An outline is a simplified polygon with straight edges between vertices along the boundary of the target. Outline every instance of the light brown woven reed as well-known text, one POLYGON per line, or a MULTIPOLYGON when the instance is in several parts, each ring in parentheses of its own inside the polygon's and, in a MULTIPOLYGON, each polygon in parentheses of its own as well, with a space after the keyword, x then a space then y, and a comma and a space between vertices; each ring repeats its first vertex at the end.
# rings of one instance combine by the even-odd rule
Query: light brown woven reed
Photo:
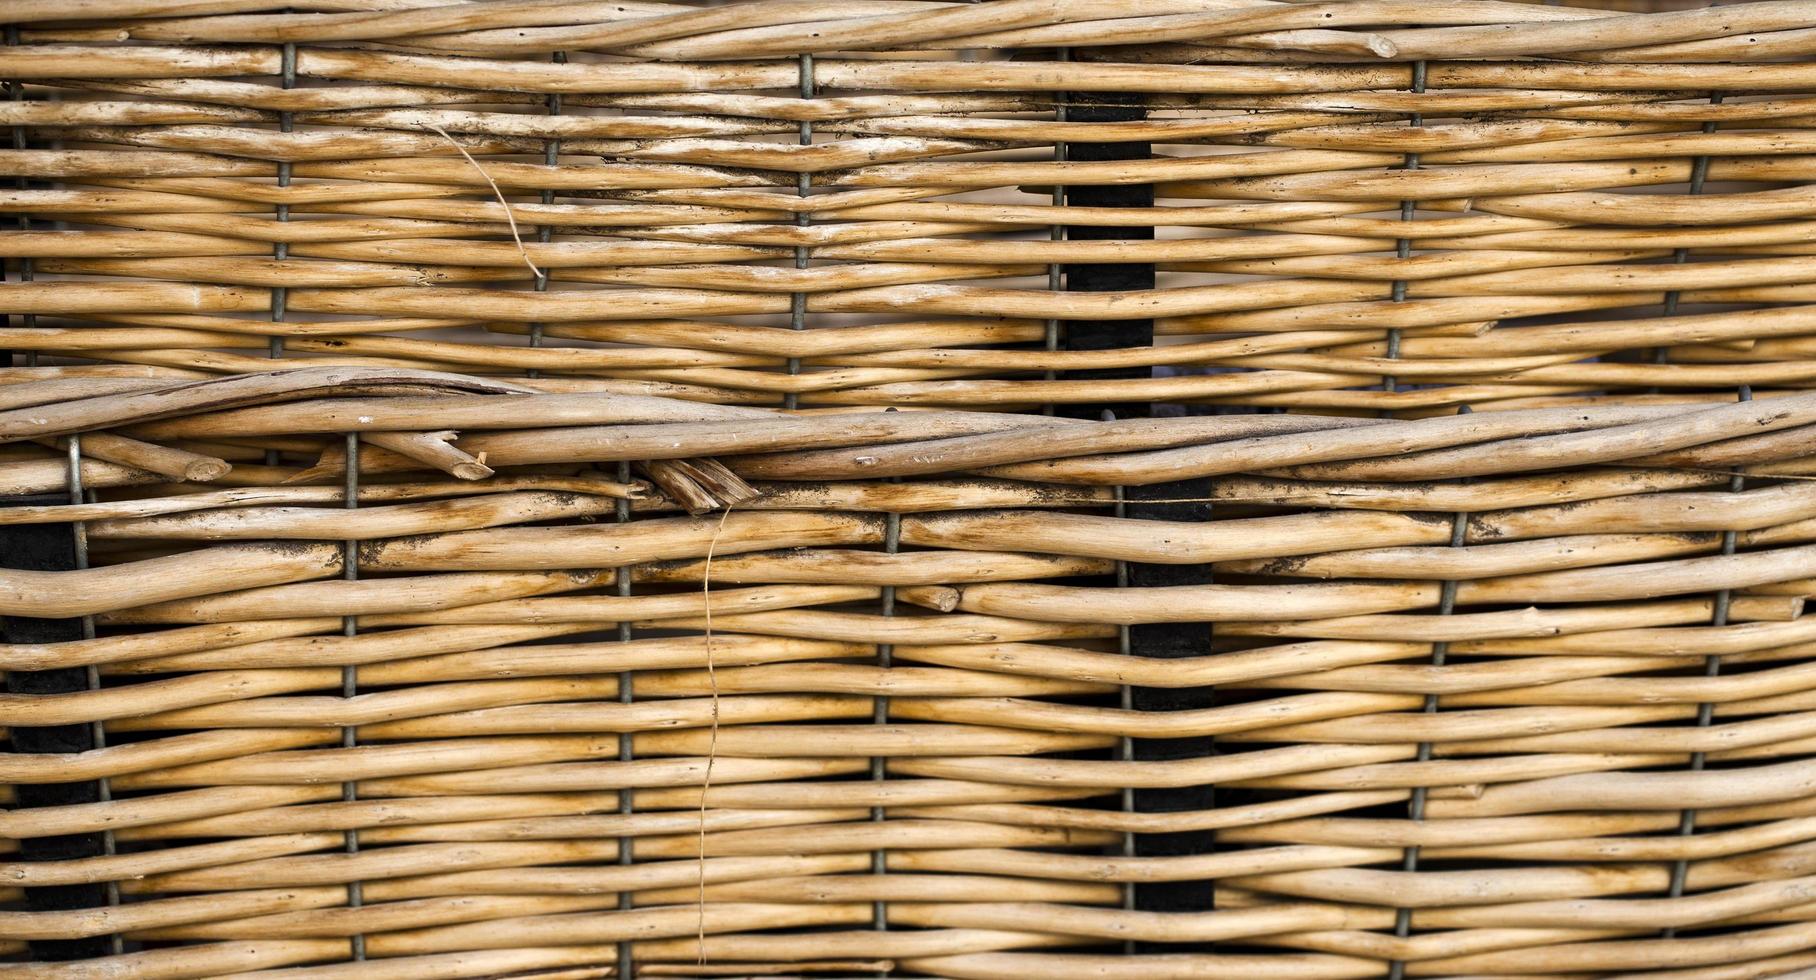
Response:
POLYGON ((0 497, 56 496, 0 510, 0 534, 65 524, 87 568, 14 572, 0 555, 0 617, 78 621, 94 638, 0 645, 0 672, 89 671, 85 690, 0 694, 0 727, 87 726, 98 747, 67 754, 0 751, 0 838, 25 851, 66 836, 104 842, 96 857, 0 862, 0 978, 878 975, 1078 980, 1400 977, 1763 979, 1816 969, 1816 625, 1816 366, 1816 0, 1641 14, 1483 0, 1272 3, 1261 0, 768 0, 732 5, 422 0, 0 0, 15 149, 0 150, 3 347, 21 353, 0 375, 0 497), (1288 409, 1283 413, 1094 421, 1063 417, 1130 401, 1288 409), (1107 293, 1063 289, 1077 263, 1155 264, 1157 288, 1107 293), (1074 328, 1153 318, 1156 344, 1070 350, 1074 328), (1194 656, 1150 659, 1129 638, 1152 623, 1202 629, 1194 656), (1155 565, 1214 571, 1215 584, 1126 588, 1116 576, 1155 565), (1155 208, 1079 206, 1075 190, 1153 184, 1155 208), (1135 899, 1158 882, 1202 889, 1201 912, 1153 911, 1135 899), (107 904, 57 911, 25 890, 99 884, 107 904), (102 937, 109 952, 77 962, 26 962, 44 944, 102 937), (1209 786, 1215 803, 1156 813, 1139 793, 1209 786), (16 806, 37 789, 92 782, 96 803, 16 806), (1140 711, 1133 691, 1194 692, 1205 707, 1140 711), (1139 841, 1209 834, 1204 853, 1157 855, 1139 841), (1091 161, 1090 144, 1145 142, 1150 159, 1091 161), (1137 748, 1211 738, 1216 751, 1168 759, 1137 748), (1130 122, 1073 119, 1122 99, 1147 111, 1130 122))
MULTIPOLYGON (((9 784, 105 780, 113 802, 17 809, 0 817, 9 838, 109 832, 118 856, 0 865, 13 886, 114 882, 123 904, 105 910, 0 912, 11 940, 122 934, 129 976, 213 976, 312 964, 328 976, 471 976, 578 964, 728 971, 897 969, 945 976, 1376 976, 1397 960, 1413 975, 1596 975, 1688 965, 1695 976, 1764 976, 1811 962, 1811 640, 1802 605, 1816 572, 1816 486, 1803 478, 1816 394, 1729 405, 1526 410, 1404 421, 1265 415, 1101 423, 971 412, 804 417, 646 397, 531 394, 515 385, 408 371, 308 368, 0 411, 0 439, 74 443, 83 486, 124 488, 94 503, 0 509, 3 523, 82 521, 95 569, 0 574, 0 616, 91 617, 103 639, 0 647, 5 670, 95 667, 100 690, 0 698, 9 725, 103 724, 112 747, 67 756, 0 755, 9 784), (697 518, 611 472, 711 449, 737 474, 706 482, 733 510, 697 518), (127 447, 282 444, 287 457, 187 484, 105 457, 127 447), (1112 487, 1211 475, 1218 521, 1159 523, 1116 517, 1112 487), (449 420, 498 475, 464 482, 372 442, 449 420), (1158 662, 1116 652, 1119 627, 1152 621, 1215 624, 1201 656, 1158 662), (1242 800, 1201 812, 1133 813, 1095 805, 1125 788, 1209 784, 1242 800), (1217 910, 1189 915, 1123 910, 1125 885, 1175 879, 1216 888, 1217 910), (1097 579, 1122 562, 1211 565, 1219 584, 1135 590, 1097 579), (1204 710, 1141 713, 1116 706, 1120 686, 1219 689, 1227 702, 1204 710), (1215 829, 1214 854, 1119 857, 1124 834, 1215 829), (1211 736, 1221 754, 1177 761, 1119 761, 1120 740, 1211 736), (355 507, 344 496, 345 454, 306 468, 290 455, 342 445, 345 430, 360 444, 355 507), (1191 946, 1192 953, 1118 955, 1127 940, 1191 946), (1732 490, 1732 467, 1767 477, 1759 489, 1732 490)), ((24 460, 0 467, 9 492, 51 491, 69 474, 24 460)), ((18 976, 99 976, 41 963, 18 976)))
POLYGON ((1409 411, 1573 396, 1618 387, 1694 395, 1709 387, 1803 388, 1810 382, 1815 92, 1816 7, 1797 0, 1640 15, 1488 0, 1374 0, 1336 5, 1192 0, 1008 0, 956 5, 895 0, 771 0, 702 10, 673 4, 329 0, 275 13, 263 2, 8 0, 0 71, 28 96, 0 107, 26 150, 1 156, 0 175, 28 180, 0 202, 31 229, 0 241, 4 255, 30 260, 34 281, 0 288, 0 311, 37 317, 3 342, 48 360, 76 356, 159 377, 260 370, 268 352, 346 364, 557 376, 575 389, 663 393, 728 403, 1028 405, 1158 400, 1409 411), (1054 292, 1048 273, 1065 262, 1156 262, 1159 288, 1129 293, 1054 292), (1106 351, 1047 351, 1073 321, 1151 317, 1164 344, 1106 351), (1055 188, 1154 184, 1160 208, 1053 206, 1055 188), (1077 107, 1122 92, 1149 107, 1145 122, 1068 122, 1077 107), (1152 160, 1055 160, 1056 147, 1149 140, 1152 160), (1159 231, 1158 241, 1052 240, 1051 228, 1084 225, 1159 231), (1182 367, 1186 376, 1093 382, 1067 371, 1182 367))

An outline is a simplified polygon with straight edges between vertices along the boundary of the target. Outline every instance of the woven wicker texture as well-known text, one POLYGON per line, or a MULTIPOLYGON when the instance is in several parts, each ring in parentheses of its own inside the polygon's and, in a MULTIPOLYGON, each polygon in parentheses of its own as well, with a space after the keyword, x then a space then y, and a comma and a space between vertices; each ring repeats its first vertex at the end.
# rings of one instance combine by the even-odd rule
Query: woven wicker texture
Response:
POLYGON ((377 366, 559 375, 577 384, 733 403, 1027 405, 1157 400, 1414 411, 1616 388, 1803 387, 1809 380, 1815 92, 1816 5, 1798 0, 1640 15, 1487 0, 1307 4, 1189 0, 1001 0, 977 4, 774 0, 704 10, 664 3, 334 1, 271 13, 265 3, 9 1, 0 70, 23 98, 0 107, 23 152, 6 153, 0 175, 28 180, 0 203, 31 230, 0 242, 7 256, 29 260, 33 282, 0 289, 0 311, 37 317, 4 341, 20 351, 190 372, 262 371, 267 353, 377 366), (1049 351, 1075 322, 1152 318, 1162 344, 1049 351), (1106 292, 1066 291, 1065 264, 1154 263, 1158 280, 1106 292), (1073 372, 1152 368, 1163 378, 1077 377, 1073 372), (1128 196, 1152 189, 1158 207, 1105 205, 1128 196))
POLYGON ((2 100, 0 366, 0 842, 0 978, 580 978, 799 974, 1077 980, 1471 977, 1749 979, 1816 971, 1816 616, 1816 291, 1816 0, 1644 13, 1488 0, 985 0, 774 0, 698 6, 630 0, 0 0, 2 100))
MULTIPOLYGON (((96 670, 99 689, 0 698, 14 729, 100 725, 104 748, 0 755, 0 776, 20 793, 83 779, 106 787, 96 800, 0 814, 0 832, 27 845, 81 834, 106 840, 91 856, 0 864, 10 886, 106 885, 118 908, 0 912, 0 930, 16 942, 122 936, 122 960, 14 968, 7 976, 292 976, 459 977, 597 964, 600 975, 881 969, 959 977, 1603 976, 1683 967, 1669 976, 1763 977, 1814 964, 1810 620, 1799 616, 1816 571, 1816 485, 1807 481, 1816 394, 1717 406, 1601 406, 1392 421, 1262 415, 1099 422, 947 411, 807 416, 645 397, 531 393, 516 385, 422 372, 316 368, 56 401, 0 412, 0 438, 76 447, 61 458, 0 466, 7 492, 33 492, 111 485, 97 502, 0 508, 0 531, 81 526, 91 569, 0 574, 0 616, 83 620, 103 638, 0 645, 0 666, 14 672, 96 670), (1217 519, 1155 522, 1118 509, 1201 476, 1217 519), (1118 646, 1147 623, 1192 623, 1192 655, 1159 662, 1118 646), (1215 569, 1217 584, 1117 588, 1116 563, 1215 569), (1216 894, 1211 912, 1127 910, 1124 890, 1169 886, 1216 894), (1214 785, 1202 808, 1150 813, 1121 794, 1214 785), (1129 845, 1183 831, 1216 833, 1206 852, 1170 855, 1129 845), (1131 710, 1129 698, 1215 690, 1213 702, 1187 710, 1131 710), (690 518, 614 465, 632 461, 672 497, 731 510, 690 518), (280 464, 238 463, 193 452, 205 446, 282 447, 280 464), (1209 739, 1216 750, 1177 757, 1153 750, 1209 739), (489 479, 449 479, 483 456, 489 479), (467 428, 454 451, 431 428, 467 428)), ((54 380, 12 385, 14 404, 68 391, 54 380)))

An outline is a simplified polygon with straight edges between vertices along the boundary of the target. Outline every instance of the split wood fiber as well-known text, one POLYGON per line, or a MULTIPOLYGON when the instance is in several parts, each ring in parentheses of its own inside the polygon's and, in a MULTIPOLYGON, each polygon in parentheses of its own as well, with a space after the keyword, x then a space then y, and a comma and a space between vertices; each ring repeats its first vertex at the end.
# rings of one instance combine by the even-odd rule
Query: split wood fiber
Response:
POLYGON ((1493 1, 1274 3, 1263 0, 758 0, 744 4, 12 0, 0 4, 0 258, 0 672, 0 977, 454 978, 847 974, 976 978, 1771 977, 1816 964, 1816 470, 1816 0, 1648 11, 1493 1))
POLYGON ((11 905, 0 919, 21 976, 200 976, 338 969, 350 976, 482 976, 525 967, 799 970, 875 956, 905 974, 1096 976, 1106 969, 1172 969, 1195 975, 1446 975, 1463 970, 1579 975, 1680 967, 1749 971, 1804 961, 1816 826, 1816 627, 1802 609, 1816 579, 1816 483, 1801 476, 1816 395, 1784 393, 1735 404, 1620 402, 1415 419, 1208 415, 1099 422, 1048 416, 895 412, 790 416, 640 395, 573 395, 404 368, 299 367, 277 373, 94 390, 23 376, 11 386, 32 407, 0 411, 1 468, 35 497, 0 512, 8 547, 44 552, 0 573, 1 665, 16 681, 0 701, 13 744, 0 758, 11 905), (228 471, 185 483, 123 462, 81 497, 61 496, 87 442, 231 457, 228 471), (702 514, 620 469, 704 449, 700 465, 751 493, 728 513, 702 514), (351 410, 490 462, 481 480, 319 430, 351 410), (866 460, 947 460, 888 480, 865 478, 866 460), (88 564, 53 553, 76 539, 88 564))

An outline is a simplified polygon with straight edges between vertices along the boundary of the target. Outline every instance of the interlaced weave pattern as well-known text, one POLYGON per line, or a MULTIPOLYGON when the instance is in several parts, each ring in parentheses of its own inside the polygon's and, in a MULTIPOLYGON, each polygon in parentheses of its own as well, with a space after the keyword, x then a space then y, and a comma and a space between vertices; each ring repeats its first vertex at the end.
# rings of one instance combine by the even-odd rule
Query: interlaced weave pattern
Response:
POLYGON ((1465 977, 1744 980, 1816 970, 1816 616, 1816 365, 1816 0, 1646 13, 1482 0, 1279 3, 1262 0, 767 0, 714 6, 557 0, 2 0, 0 314, 0 701, 0 978, 560 978, 797 975, 1084 980, 1465 977))
POLYGON ((1624 388, 1801 387, 1809 380, 1815 90, 1816 4, 1790 0, 1651 15, 1503 2, 1208 3, 1204 0, 999 0, 975 4, 770 0, 702 10, 673 4, 337 0, 274 12, 259 2, 10 0, 0 70, 22 97, 0 109, 19 142, 0 175, 26 179, 0 203, 27 228, 0 246, 31 265, 34 281, 0 291, 0 310, 39 318, 5 342, 41 358, 77 356, 159 375, 262 370, 266 348, 332 363, 547 375, 575 388, 665 393, 729 403, 1023 405, 1187 400, 1333 409, 1442 409, 1624 388), (1162 344, 1104 350, 1046 351, 1047 322, 1152 319, 1162 344), (1076 294, 1049 290, 1048 266, 1063 263, 1153 263, 1157 288, 1076 294), (1054 204, 1053 188, 1152 185, 1156 208, 1054 204), (1111 95, 1143 110, 1110 123, 1064 111, 1111 95), (1054 158, 1104 142, 1149 144, 1141 159, 1054 158), (1064 372, 1159 367, 1164 378, 1087 383, 1064 372), (1051 227, 1122 228, 1155 240, 1048 236, 1051 227))

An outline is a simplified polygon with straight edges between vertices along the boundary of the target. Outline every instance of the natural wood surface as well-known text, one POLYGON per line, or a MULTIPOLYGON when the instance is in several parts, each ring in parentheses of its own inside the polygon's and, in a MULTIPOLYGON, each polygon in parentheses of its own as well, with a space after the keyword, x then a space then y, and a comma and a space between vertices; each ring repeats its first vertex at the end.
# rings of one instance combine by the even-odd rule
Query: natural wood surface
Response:
POLYGON ((146 389, 52 386, 14 417, 77 418, 61 436, 10 435, 8 465, 54 493, 86 445, 166 452, 272 446, 225 472, 154 473, 83 502, 9 509, 8 527, 82 524, 92 555, 89 570, 0 572, 0 607, 8 616, 94 616, 97 639, 0 645, 4 670, 95 669, 98 688, 0 697, 7 726, 99 725, 108 745, 72 754, 0 753, 0 778, 14 788, 105 779, 112 799, 0 813, 0 834, 22 841, 106 831, 113 853, 0 865, 16 888, 112 884, 118 909, 0 909, 0 934, 17 943, 123 935, 123 952, 75 966, 9 964, 19 974, 455 976, 522 967, 616 970, 620 949, 642 968, 784 972, 879 955, 904 968, 955 975, 1125 976, 1164 962, 1195 975, 1367 976, 1400 959, 1419 971, 1648 972, 1692 958, 1725 971, 1803 962, 1816 775, 1815 629, 1802 609, 1816 579, 1816 489, 1772 474, 1805 458, 1810 395, 1780 394, 1743 404, 1661 399, 1404 419, 1264 415, 1099 422, 963 413, 782 414, 601 390, 585 398, 393 368, 378 385, 333 369, 181 383, 181 406, 145 421, 146 389), (1116 486, 1203 472, 1212 521, 1150 521, 1117 515, 1116 486), (1197 655, 1164 661, 1118 651, 1116 624, 1198 623, 1207 639, 1197 655), (665 482, 625 483, 618 466, 667 460, 745 488, 728 510, 665 482), (1216 889, 1216 911, 1166 914, 1124 907, 1125 887, 1189 881, 1216 889), (1209 785, 1226 792, 1213 807, 1150 814, 1115 805, 1123 790, 1209 785), (1216 584, 1127 589, 1109 585, 1118 562, 1211 567, 1216 584), (1123 687, 1221 691, 1218 704, 1153 712, 1119 706, 1123 687), (1212 738, 1219 754, 1179 759, 1125 758, 1125 739, 1212 738), (1124 854, 1128 834, 1212 833, 1210 854, 1124 854), (350 411, 400 426, 359 432, 357 459, 333 426, 350 411), (1759 473, 1737 490, 1726 470, 1659 464, 1668 455, 1759 473), (442 472, 453 452, 497 468, 478 479, 442 472), (1116 956, 1123 938, 1199 951, 1116 956), (1184 946, 1212 941, 1260 944, 1269 955, 1184 946))
POLYGON ((32 535, 81 548, 76 568, 1 568, 0 977, 327 980, 875 975, 1058 980, 1808 976, 1816 961, 1816 373, 1816 1, 759 0, 745 3, 387 0, 0 0, 0 351, 0 497, 0 552, 32 535), (1088 288, 1124 266, 1152 266, 1156 280, 1088 288))

